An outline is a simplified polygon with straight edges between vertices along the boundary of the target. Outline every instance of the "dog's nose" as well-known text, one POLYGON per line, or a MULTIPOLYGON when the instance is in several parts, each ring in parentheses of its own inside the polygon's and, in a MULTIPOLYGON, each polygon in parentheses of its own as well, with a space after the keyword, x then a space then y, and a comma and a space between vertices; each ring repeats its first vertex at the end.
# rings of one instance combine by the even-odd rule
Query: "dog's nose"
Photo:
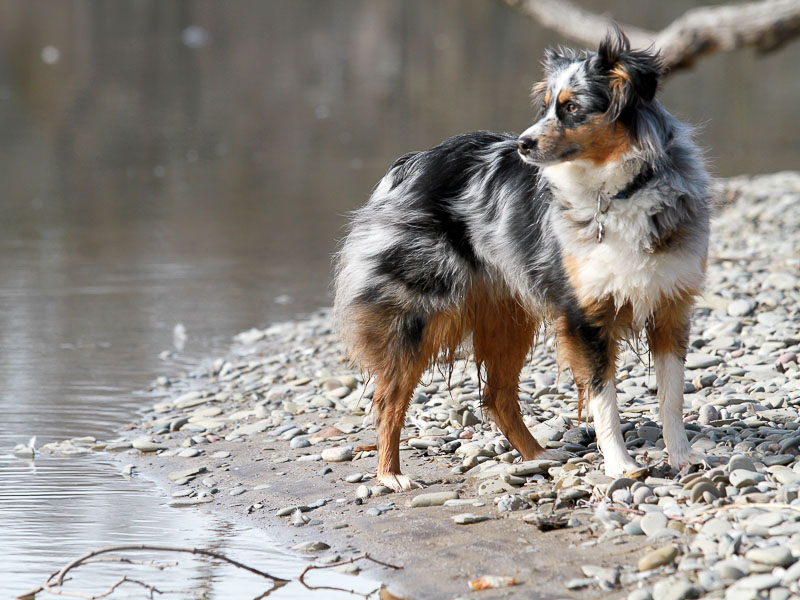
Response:
POLYGON ((537 145, 537 140, 529 137, 523 137, 519 139, 517 144, 519 153, 523 155, 528 155, 530 152, 535 150, 537 145))

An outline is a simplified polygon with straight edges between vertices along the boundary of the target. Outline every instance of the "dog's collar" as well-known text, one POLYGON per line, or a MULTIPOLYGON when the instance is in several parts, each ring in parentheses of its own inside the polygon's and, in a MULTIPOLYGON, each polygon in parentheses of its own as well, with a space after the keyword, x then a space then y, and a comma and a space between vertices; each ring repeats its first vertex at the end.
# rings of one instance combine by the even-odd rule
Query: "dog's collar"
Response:
POLYGON ((604 205, 602 192, 598 193, 597 202, 597 209, 594 215, 594 219, 597 224, 596 242, 601 244, 604 239, 605 233, 605 227, 602 218, 609 209, 612 200, 621 200, 628 199, 647 185, 651 181, 655 174, 654 170, 650 165, 646 165, 627 185, 612 196, 609 199, 604 205))

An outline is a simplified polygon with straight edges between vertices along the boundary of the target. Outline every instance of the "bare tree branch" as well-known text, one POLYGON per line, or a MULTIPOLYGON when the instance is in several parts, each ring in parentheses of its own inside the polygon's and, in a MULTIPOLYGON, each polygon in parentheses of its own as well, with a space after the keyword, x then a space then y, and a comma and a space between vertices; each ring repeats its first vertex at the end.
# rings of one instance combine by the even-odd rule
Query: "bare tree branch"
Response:
MULTIPOLYGON (((757 2, 701 7, 688 11, 659 32, 653 32, 630 25, 619 23, 635 47, 646 47, 651 44, 660 51, 665 67, 671 72, 692 67, 699 58, 716 52, 751 47, 762 53, 772 52, 800 35, 800 0, 762 0, 757 2)), ((596 47, 613 22, 612 17, 591 12, 577 6, 566 0, 502 0, 505 4, 538 21, 541 25, 588 47, 596 47)))
POLYGON ((131 559, 100 559, 94 558, 101 554, 137 551, 142 551, 176 553, 187 553, 209 557, 224 561, 234 566, 271 580, 275 586, 285 585, 289 580, 278 577, 239 562, 219 553, 203 549, 166 546, 146 545, 121 545, 117 546, 106 547, 91 551, 71 561, 61 569, 51 574, 43 584, 18 596, 16 600, 27 600, 32 599, 41 591, 93 600, 107 596, 124 583, 131 583, 148 588, 151 599, 154 593, 161 593, 160 591, 146 583, 123 576, 106 591, 98 595, 83 594, 78 592, 68 592, 60 588, 65 581, 66 575, 72 570, 84 564, 96 562, 124 562, 134 564, 140 564, 159 569, 173 565, 163 565, 148 561, 135 561, 131 559))

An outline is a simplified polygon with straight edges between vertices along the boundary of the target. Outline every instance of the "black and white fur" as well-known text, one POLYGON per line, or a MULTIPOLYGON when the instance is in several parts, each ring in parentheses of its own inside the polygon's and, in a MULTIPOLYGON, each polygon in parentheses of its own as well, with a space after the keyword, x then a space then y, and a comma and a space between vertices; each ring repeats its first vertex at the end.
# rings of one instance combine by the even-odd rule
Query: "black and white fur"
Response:
POLYGON ((335 313, 338 330, 351 358, 376 378, 374 405, 379 450, 378 479, 398 491, 413 484, 400 471, 397 443, 410 396, 424 368, 463 340, 473 338, 476 360, 487 369, 486 406, 510 441, 527 460, 544 452, 521 424, 516 393, 520 348, 527 354, 541 324, 550 323, 556 333, 560 365, 571 368, 580 393, 589 398, 606 473, 614 477, 638 466, 625 449, 616 402, 614 364, 620 342, 646 330, 654 360, 661 416, 670 464, 677 469, 704 459, 689 446, 683 425, 683 367, 692 301, 703 284, 709 232, 709 179, 688 128, 671 116, 655 97, 661 65, 653 52, 631 50, 623 34, 606 38, 597 51, 550 50, 544 58, 545 80, 533 88, 540 118, 520 136, 482 131, 456 136, 429 150, 409 153, 395 161, 354 219, 337 259, 335 313))

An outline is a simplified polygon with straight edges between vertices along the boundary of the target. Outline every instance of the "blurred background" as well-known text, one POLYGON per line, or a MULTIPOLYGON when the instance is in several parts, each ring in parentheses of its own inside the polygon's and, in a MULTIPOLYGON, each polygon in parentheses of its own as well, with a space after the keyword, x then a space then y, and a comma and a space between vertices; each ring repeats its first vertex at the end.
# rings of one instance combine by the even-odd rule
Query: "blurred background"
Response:
MULTIPOLYGON (((226 350, 232 336, 243 329, 308 312, 330 303, 330 258, 343 231, 346 212, 360 205, 393 159, 404 152, 427 148, 456 133, 479 129, 521 131, 531 123, 528 89, 541 75, 539 63, 545 46, 566 42, 494 0, 134 0, 3 0, 0 4, 0 394, 0 527, 5 539, 0 557, 18 589, 91 541, 145 540, 178 517, 155 500, 140 524, 127 517, 129 505, 142 508, 142 489, 116 480, 116 465, 97 459, 39 459, 33 467, 11 457, 12 446, 37 434, 40 443, 81 435, 111 438, 146 399, 136 394, 159 374, 169 374, 226 350), (173 330, 180 322, 188 334, 186 345, 173 343, 173 330), (158 357, 166 349, 173 353, 167 363, 158 357)), ((667 80, 660 98, 675 114, 702 127, 699 137, 716 176, 771 172, 800 166, 798 119, 800 44, 796 43, 760 59, 749 50, 712 56, 667 80)), ((625 21, 656 30, 699 3, 687 0, 610 0, 603 9, 625 21)))

